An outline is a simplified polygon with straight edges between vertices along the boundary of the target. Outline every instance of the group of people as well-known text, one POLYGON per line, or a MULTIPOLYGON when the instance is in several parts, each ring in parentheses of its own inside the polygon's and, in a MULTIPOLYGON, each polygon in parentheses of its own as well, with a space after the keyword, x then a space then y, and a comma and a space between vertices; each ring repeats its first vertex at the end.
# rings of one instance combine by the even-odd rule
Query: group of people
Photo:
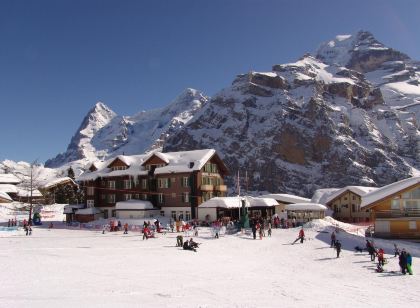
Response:
POLYGON ((12 227, 17 226, 17 220, 16 218, 14 219, 9 219, 8 222, 8 227, 12 227))
POLYGON ((196 252, 196 250, 199 246, 201 244, 196 242, 192 239, 194 238, 190 238, 189 242, 188 240, 184 242, 182 246, 184 250, 191 250, 196 252))
MULTIPOLYGON (((400 250, 394 242, 394 257, 399 257, 399 264, 401 272, 404 276, 407 272, 411 275, 413 274, 412 267, 412 258, 411 254, 404 249, 400 250)), ((371 261, 375 261, 375 258, 378 257, 377 269, 375 270, 378 272, 383 272, 386 261, 384 254, 385 254, 383 248, 379 248, 377 249, 374 245, 373 241, 366 240, 366 249, 370 255, 371 261)))
POLYGON ((260 240, 262 240, 262 238, 266 236, 265 230, 267 229, 267 236, 271 238, 272 230, 272 223, 270 219, 266 220, 265 220, 261 217, 259 218, 254 218, 250 220, 250 225, 253 236, 253 239, 256 239, 257 235, 257 231, 259 236, 260 240))

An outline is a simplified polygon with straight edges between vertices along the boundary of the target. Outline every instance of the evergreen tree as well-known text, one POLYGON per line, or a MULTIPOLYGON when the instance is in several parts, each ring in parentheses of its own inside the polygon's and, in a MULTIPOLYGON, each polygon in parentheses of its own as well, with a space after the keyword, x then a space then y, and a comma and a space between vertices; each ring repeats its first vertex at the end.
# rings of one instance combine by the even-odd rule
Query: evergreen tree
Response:
POLYGON ((71 166, 70 166, 67 171, 67 176, 73 180, 75 180, 75 175, 74 171, 71 166))

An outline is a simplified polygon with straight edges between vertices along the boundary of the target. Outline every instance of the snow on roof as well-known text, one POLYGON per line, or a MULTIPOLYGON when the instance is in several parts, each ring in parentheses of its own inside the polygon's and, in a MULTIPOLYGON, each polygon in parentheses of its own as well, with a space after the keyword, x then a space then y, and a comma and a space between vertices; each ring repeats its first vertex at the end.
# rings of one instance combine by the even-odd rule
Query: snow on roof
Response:
POLYGON ((61 177, 48 182, 41 187, 44 189, 46 189, 54 186, 60 184, 67 182, 70 182, 75 185, 77 184, 69 177, 61 177))
POLYGON ((312 200, 303 197, 287 194, 265 194, 267 195, 262 195, 258 197, 265 198, 271 198, 283 203, 296 203, 309 202, 312 200))
MULTIPOLYGON (((31 195, 31 190, 29 187, 28 189, 20 187, 17 187, 17 195, 21 197, 30 197, 31 195)), ((32 197, 43 197, 42 193, 37 189, 32 189, 32 197)))
POLYGON ((156 209, 150 201, 141 200, 137 200, 131 199, 133 200, 121 201, 116 203, 115 209, 118 210, 151 210, 156 209))
MULTIPOLYGON (((186 172, 197 171, 203 168, 204 164, 217 152, 213 149, 207 149, 203 150, 197 150, 189 151, 175 152, 163 153, 168 162, 168 166, 160 167, 155 169, 155 174, 162 174, 173 173, 186 172)), ((157 152, 153 153, 157 155, 157 152)))
POLYGON ((0 184, 0 192, 11 193, 17 193, 18 191, 18 189, 16 185, 10 184, 0 184))
POLYGON ((103 162, 95 162, 95 166, 97 167, 97 171, 87 171, 80 175, 77 179, 79 181, 84 181, 95 180, 100 177, 117 176, 128 175, 132 176, 136 176, 142 174, 147 174, 147 170, 142 172, 142 164, 149 155, 136 155, 126 156, 120 155, 117 157, 129 166, 126 170, 118 170, 112 171, 108 166, 116 159, 115 157, 107 160, 103 162))
POLYGON ((0 183, 7 184, 17 184, 21 183, 21 180, 14 175, 12 174, 0 174, 0 183))
POLYGON ((85 215, 98 214, 102 212, 98 209, 94 207, 89 207, 91 208, 78 209, 75 213, 76 214, 81 215, 85 215))
POLYGON ((347 191, 350 191, 362 197, 368 193, 378 189, 377 187, 354 186, 346 186, 346 187, 339 189, 331 194, 326 198, 325 203, 329 203, 330 202, 334 199, 339 196, 343 193, 347 191))
POLYGON ((327 188, 323 189, 319 189, 315 191, 311 199, 311 203, 315 203, 326 204, 326 201, 328 197, 336 191, 340 189, 337 188, 327 188))
POLYGON ((11 198, 6 192, 0 191, 0 199, 11 201, 13 201, 11 198))
POLYGON ((145 175, 149 172, 144 169, 143 163, 155 154, 169 164, 167 166, 156 168, 154 172, 156 174, 162 174, 188 172, 200 170, 205 164, 216 152, 214 149, 206 149, 204 150, 200 150, 176 152, 171 152, 165 153, 155 152, 151 154, 143 155, 136 155, 126 156, 120 155, 116 157, 121 160, 129 166, 126 170, 117 170, 113 171, 108 167, 116 158, 112 158, 106 161, 99 166, 99 164, 96 165, 98 170, 92 172, 88 170, 77 178, 78 181, 85 181, 94 180, 100 177, 118 176, 127 175, 134 176, 141 175, 145 175))
POLYGON ((209 200, 198 206, 201 208, 228 208, 226 209, 234 208, 238 208, 242 207, 242 200, 245 200, 245 207, 263 207, 274 206, 278 204, 276 200, 269 198, 259 198, 246 196, 244 197, 216 197, 209 200))
POLYGON ((362 199, 361 207, 365 207, 375 202, 392 195, 397 193, 407 188, 420 183, 420 176, 416 176, 418 177, 413 177, 402 180, 385 186, 380 188, 365 195, 362 199))
POLYGON ((298 203, 294 204, 289 204, 285 206, 285 209, 289 211, 323 211, 327 210, 327 207, 321 204, 317 203, 298 203))

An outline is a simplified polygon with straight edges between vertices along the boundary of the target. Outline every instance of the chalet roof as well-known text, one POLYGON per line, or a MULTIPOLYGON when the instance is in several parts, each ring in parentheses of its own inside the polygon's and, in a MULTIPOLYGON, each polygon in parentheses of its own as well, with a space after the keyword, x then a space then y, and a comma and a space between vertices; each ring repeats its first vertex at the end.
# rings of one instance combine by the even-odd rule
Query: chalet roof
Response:
POLYGON ((0 199, 11 201, 13 201, 12 199, 6 192, 0 191, 0 199))
POLYGON ((365 196, 368 193, 374 191, 378 189, 377 187, 354 186, 346 186, 346 187, 339 189, 331 194, 326 198, 325 203, 326 204, 330 202, 341 195, 342 194, 348 191, 352 192, 357 195, 361 197, 365 196))
POLYGON ((0 192, 11 193, 17 193, 18 191, 18 189, 16 185, 10 184, 0 184, 0 192))
POLYGON ((288 194, 267 194, 259 196, 261 198, 270 198, 274 199, 279 202, 286 203, 295 203, 310 202, 311 200, 307 198, 302 197, 288 194))
POLYGON ((416 176, 418 177, 413 177, 402 180, 382 187, 365 195, 362 199, 361 207, 366 207, 376 202, 393 195, 405 189, 420 183, 420 176, 416 176))
MULTIPOLYGON (((31 190, 32 189, 28 188, 17 187, 17 195, 20 197, 30 197, 31 195, 31 190)), ((32 197, 43 197, 42 193, 37 189, 33 188, 32 191, 32 197)))
POLYGON ((141 166, 144 161, 149 155, 133 155, 129 156, 119 155, 119 156, 109 159, 103 162, 95 162, 95 166, 97 167, 97 171, 87 171, 80 175, 77 179, 79 181, 86 181, 95 180, 100 177, 121 176, 126 175, 135 176, 143 174, 147 174, 147 171, 142 168, 141 166), (108 167, 111 163, 117 159, 117 158, 124 162, 129 167, 125 170, 117 170, 113 171, 108 167))
POLYGON ((141 200, 137 200, 131 199, 133 200, 121 201, 116 203, 115 209, 118 210, 151 210, 156 209, 150 201, 141 200))
POLYGON ((0 184, 18 184, 22 181, 13 174, 0 174, 0 184))
POLYGON ((321 204, 317 203, 298 203, 294 204, 289 204, 285 206, 285 209, 289 211, 323 211, 327 210, 327 207, 321 204))
POLYGON ((63 178, 58 178, 48 182, 42 186, 43 189, 47 189, 55 186, 60 184, 64 184, 64 183, 68 182, 74 185, 78 185, 69 177, 61 177, 63 178))
POLYGON ((274 206, 278 204, 276 200, 268 198, 260 198, 245 196, 247 197, 216 197, 206 201, 199 206, 199 208, 228 208, 226 209, 234 208, 238 208, 242 207, 242 200, 245 200, 245 207, 269 207, 274 206))
MULTIPOLYGON (((178 152, 170 152, 166 153, 156 152, 144 155, 134 155, 128 156, 120 155, 101 163, 97 163, 96 166, 98 170, 92 172, 88 171, 85 172, 76 179, 79 181, 85 181, 94 180, 101 177, 105 177, 129 175, 131 176, 144 175, 148 174, 143 165, 148 160, 154 155, 157 156, 169 164, 163 167, 155 168, 154 174, 187 173, 200 170, 214 155, 217 155, 215 149, 207 149, 205 150, 184 151, 178 152), (113 171, 108 167, 115 159, 119 159, 129 166, 126 170, 117 170, 113 171)), ((223 165, 225 169, 227 168, 223 165)))
POLYGON ((326 204, 326 200, 328 199, 330 195, 334 193, 338 190, 340 190, 337 188, 327 188, 323 189, 317 189, 314 193, 311 199, 311 203, 313 203, 326 204))

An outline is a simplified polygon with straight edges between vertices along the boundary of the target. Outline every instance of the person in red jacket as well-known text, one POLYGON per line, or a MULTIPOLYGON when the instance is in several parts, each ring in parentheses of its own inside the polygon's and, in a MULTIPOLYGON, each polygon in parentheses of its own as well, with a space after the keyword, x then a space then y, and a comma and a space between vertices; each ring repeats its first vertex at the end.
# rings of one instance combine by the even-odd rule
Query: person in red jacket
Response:
POLYGON ((304 227, 302 227, 299 232, 298 237, 293 243, 293 244, 300 240, 301 243, 303 243, 305 235, 303 228, 304 227))
POLYGON ((377 253, 378 259, 378 264, 382 266, 384 266, 385 261, 384 256, 384 250, 381 248, 380 248, 377 253))

